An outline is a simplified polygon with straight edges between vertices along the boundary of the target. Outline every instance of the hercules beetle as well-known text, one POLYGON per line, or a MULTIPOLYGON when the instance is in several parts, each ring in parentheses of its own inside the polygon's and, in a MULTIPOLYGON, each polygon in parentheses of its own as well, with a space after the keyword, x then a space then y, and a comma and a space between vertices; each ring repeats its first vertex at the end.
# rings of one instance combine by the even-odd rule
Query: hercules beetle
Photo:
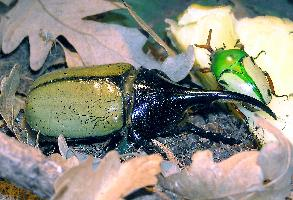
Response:
MULTIPOLYGON (((62 133, 65 137, 74 138, 80 138, 110 136, 122 130, 127 130, 128 138, 136 144, 140 144, 148 139, 171 134, 178 133, 178 125, 183 118, 185 111, 192 106, 198 109, 203 109, 208 105, 216 101, 231 101, 244 102, 260 108, 275 118, 276 117, 272 110, 260 101, 248 96, 234 92, 226 91, 203 91, 198 88, 190 88, 179 85, 171 81, 162 73, 156 70, 150 70, 143 68, 136 70, 131 65, 119 63, 93 67, 65 69, 56 71, 42 76, 35 81, 32 86, 28 95, 25 110, 25 118, 30 127, 44 135, 51 136, 57 136, 62 133)), ((195 133, 204 131, 196 126, 189 127, 190 130, 195 133)))

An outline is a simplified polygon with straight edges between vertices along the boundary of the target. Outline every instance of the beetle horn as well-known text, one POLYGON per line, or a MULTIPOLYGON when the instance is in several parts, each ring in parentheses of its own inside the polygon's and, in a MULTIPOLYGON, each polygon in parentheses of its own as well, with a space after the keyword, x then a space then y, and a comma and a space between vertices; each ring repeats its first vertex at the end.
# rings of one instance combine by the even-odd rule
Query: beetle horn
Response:
POLYGON ((234 92, 226 91, 211 91, 199 92, 195 91, 197 92, 189 92, 193 94, 197 101, 198 100, 202 101, 201 103, 213 102, 216 101, 228 101, 230 102, 234 100, 234 101, 247 103, 257 107, 261 109, 267 113, 275 119, 277 119, 277 117, 275 113, 266 105, 260 101, 252 97, 238 93, 234 92))

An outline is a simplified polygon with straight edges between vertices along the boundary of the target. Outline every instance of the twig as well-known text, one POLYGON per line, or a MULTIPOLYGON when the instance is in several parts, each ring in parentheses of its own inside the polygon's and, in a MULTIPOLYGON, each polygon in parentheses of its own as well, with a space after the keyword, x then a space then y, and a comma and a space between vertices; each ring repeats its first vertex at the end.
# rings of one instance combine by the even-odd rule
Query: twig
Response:
POLYGON ((48 159, 37 149, 25 144, 19 142, 13 138, 8 137, 4 133, 0 132, 0 177, 4 178, 18 186, 22 187, 31 191, 36 194, 42 198, 48 198, 52 196, 54 192, 54 188, 53 185, 55 181, 63 172, 62 167, 56 163, 48 159))
POLYGON ((125 7, 128 11, 129 13, 135 20, 142 29, 152 36, 152 37, 160 46, 164 48, 169 56, 174 56, 176 55, 175 51, 172 50, 158 35, 154 32, 150 26, 145 23, 143 19, 138 16, 133 10, 129 4, 128 4, 123 0, 121 0, 123 3, 125 7))

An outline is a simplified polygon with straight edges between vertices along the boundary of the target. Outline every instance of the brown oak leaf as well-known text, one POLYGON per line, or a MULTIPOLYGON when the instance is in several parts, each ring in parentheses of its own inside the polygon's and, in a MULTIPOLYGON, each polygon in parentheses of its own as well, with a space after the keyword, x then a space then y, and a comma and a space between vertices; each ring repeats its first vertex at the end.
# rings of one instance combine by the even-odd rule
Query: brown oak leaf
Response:
POLYGON ((55 194, 53 198, 55 200, 65 200, 69 199, 84 200, 114 200, 121 199, 135 190, 147 186, 156 184, 157 180, 156 176, 160 171, 160 163, 163 158, 159 155, 153 155, 137 157, 129 160, 123 163, 120 162, 119 154, 115 151, 111 151, 102 159, 96 170, 93 169, 92 164, 94 159, 90 158, 80 165, 69 170, 55 182, 55 194))
MULTIPOLYGON (((195 153, 192 157, 192 166, 179 172, 177 171, 171 175, 162 169, 163 172, 169 176, 160 178, 160 183, 166 188, 188 199, 229 199, 258 200, 269 200, 284 199, 290 195, 290 190, 292 189, 291 180, 293 173, 293 150, 292 146, 286 137, 282 135, 281 131, 271 125, 263 119, 258 119, 257 123, 271 132, 275 136, 278 141, 266 144, 260 151, 251 151, 239 153, 222 162, 216 163, 213 160, 212 152, 208 151, 202 151, 195 153)), ((167 171, 173 168, 169 165, 167 171)))
POLYGON ((20 82, 20 67, 19 65, 15 65, 12 69, 8 77, 4 77, 1 82, 1 86, 0 105, 0 113, 9 128, 12 129, 13 122, 18 113, 19 113, 20 109, 24 107, 24 103, 22 99, 16 98, 15 94, 19 86, 20 82))
POLYGON ((8 12, 4 15, 2 30, 3 34, 2 45, 2 49, 4 53, 10 53, 17 47, 24 38, 28 36, 30 45, 30 65, 33 70, 40 69, 52 47, 56 42, 56 38, 61 35, 64 36, 75 49, 80 57, 85 66, 122 62, 129 63, 136 67, 145 66, 151 66, 153 69, 158 63, 143 53, 142 48, 147 38, 136 29, 124 27, 119 25, 101 23, 82 19, 88 16, 94 15, 121 8, 121 4, 116 3, 112 1, 102 0, 52 0, 48 1, 42 0, 23 0, 17 2, 15 6, 8 12))

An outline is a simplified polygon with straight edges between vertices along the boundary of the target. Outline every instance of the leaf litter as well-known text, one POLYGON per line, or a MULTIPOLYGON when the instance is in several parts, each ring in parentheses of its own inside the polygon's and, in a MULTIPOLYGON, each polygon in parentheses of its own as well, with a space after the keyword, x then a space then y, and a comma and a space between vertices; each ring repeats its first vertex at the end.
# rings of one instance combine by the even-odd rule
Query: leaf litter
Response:
POLYGON ((18 98, 16 98, 15 94, 19 86, 20 82, 20 74, 19 69, 20 71, 20 67, 19 65, 15 65, 12 69, 8 77, 4 77, 1 82, 1 86, 0 107, 0 113, 6 123, 8 128, 13 131, 13 126, 14 120, 17 115, 19 112, 24 106, 24 101, 18 98))
POLYGON ((25 0, 19 2, 7 13, 3 19, 3 37, 2 48, 4 53, 11 53, 27 35, 29 37, 30 45, 30 64, 32 69, 36 70, 40 69, 46 58, 54 42, 59 35, 63 35, 74 47, 82 59, 84 64, 88 66, 93 65, 104 64, 118 62, 126 62, 136 66, 140 66, 147 62, 154 63, 155 61, 146 57, 141 48, 147 39, 136 29, 123 27, 123 26, 100 23, 82 19, 85 17, 101 13, 120 8, 119 4, 103 0, 71 1, 65 0, 61 2, 57 1, 25 0))
MULTIPOLYGON (((129 63, 138 68, 143 66, 149 69, 164 69, 163 72, 168 72, 165 67, 148 55, 143 52, 142 48, 146 42, 147 38, 135 28, 128 28, 120 25, 108 24, 87 20, 83 20, 83 18, 116 9, 123 8, 121 4, 105 0, 87 0, 86 2, 75 0, 73 1, 65 0, 61 3, 58 1, 26 0, 19 2, 3 17, 1 31, 3 36, 2 41, 2 51, 7 54, 12 52, 20 43, 24 38, 28 36, 30 45, 30 65, 33 70, 39 70, 44 63, 53 45, 60 43, 65 52, 66 60, 70 67, 81 66, 89 66, 122 62, 129 63), (76 52, 71 52, 58 41, 57 37, 62 35, 75 48, 76 52)), ((187 75, 192 65, 190 64, 193 56, 186 60, 186 56, 182 59, 178 59, 182 62, 176 62, 175 69, 176 74, 173 69, 169 75, 172 80, 180 80, 187 75), (183 67, 180 71, 181 66, 189 66, 183 67)))
MULTIPOLYGON (((280 144, 269 145, 260 152, 254 151, 240 153, 218 164, 212 162, 212 155, 209 151, 199 152, 193 156, 193 162, 190 168, 184 169, 178 174, 188 171, 182 179, 177 173, 167 177, 164 181, 168 180, 166 188, 174 183, 170 177, 176 176, 177 181, 174 191, 179 194, 192 199, 196 199, 196 195, 203 195, 205 200, 204 192, 210 192, 218 197, 224 198, 228 195, 237 199, 241 197, 245 199, 268 199, 274 197, 284 197, 284 193, 288 194, 288 179, 291 179, 292 173, 292 149, 291 145, 287 150, 291 152, 286 154, 281 146, 286 143, 279 142, 280 144), (220 176, 220 180, 215 181, 216 176, 207 176, 214 168, 221 169, 226 176, 220 176), (237 180, 242 181, 242 177, 244 182, 249 185, 241 189, 244 184, 240 185, 231 184, 233 180, 237 180), (191 175, 198 176, 207 180, 189 180, 191 175), (237 188, 233 191, 240 191, 236 194, 228 194, 231 188, 237 188), (192 184, 198 181, 199 188, 191 188, 192 184), (241 172, 246 171, 249 176, 245 177, 241 176, 241 172), (271 165, 272 157, 277 161, 271 165), (210 166, 210 168, 203 167, 204 164, 210 166), (270 193, 269 198, 263 198, 270 193), (213 182, 212 187, 208 184, 213 182), (248 174, 258 174, 254 176, 248 174), (286 164, 286 157, 288 159, 286 164), (279 169, 283 166, 282 170, 279 169), (200 190, 199 192, 194 189, 200 190), (194 164, 199 163, 199 165, 194 164)), ((5 37, 3 40, 3 51, 7 53, 12 51, 17 47, 24 37, 29 36, 31 48, 31 67, 35 70, 39 69, 42 65, 52 46, 56 43, 56 39, 58 35, 63 35, 62 33, 68 33, 68 35, 64 35, 68 41, 76 40, 78 42, 72 44, 75 48, 77 52, 78 58, 84 65, 89 63, 97 57, 91 58, 87 50, 96 53, 101 51, 94 48, 99 47, 101 38, 106 37, 104 33, 98 36, 92 36, 89 34, 98 32, 100 29, 109 29, 116 31, 118 36, 120 36, 120 26, 115 25, 113 29, 112 25, 86 21, 81 19, 85 16, 104 12, 104 10, 97 10, 91 6, 92 12, 88 11, 84 13, 76 10, 79 4, 78 1, 63 1, 65 8, 57 5, 55 1, 50 2, 26 0, 18 2, 16 5, 6 16, 14 17, 4 23, 6 30, 2 27, 2 31, 5 37), (67 22, 73 23, 75 28, 77 24, 81 24, 87 34, 80 33, 67 24, 67 22), (27 9, 19 10, 21 6, 19 4, 24 2, 28 4, 27 9), (65 23, 55 27, 53 21, 63 22, 65 23), (38 17, 46 21, 41 23, 38 20, 34 23, 38 17), (23 16, 28 16, 23 23, 21 20, 23 16), (40 13, 46 13, 46 18, 42 17, 40 13), (95 40, 94 44, 88 44, 95 40), (64 10, 68 13, 60 12, 64 10), (18 15, 16 11, 21 11, 18 15), (27 25, 35 24, 31 27, 27 25), (52 12, 55 15, 51 16, 52 12), (50 22, 48 26, 47 22, 50 22)), ((100 198, 115 199, 123 197, 133 190, 143 186, 155 184, 154 174, 159 173, 159 170, 152 174, 148 183, 142 184, 139 180, 136 184, 127 182, 132 182, 132 178, 126 177, 127 173, 132 174, 139 170, 137 165, 130 164, 123 168, 126 163, 121 165, 118 154, 113 152, 106 157, 109 162, 103 161, 95 171, 92 167, 92 158, 77 166, 80 161, 76 161, 76 155, 67 158, 66 165, 69 170, 67 174, 56 183, 56 198, 65 199, 77 195, 75 192, 81 187, 85 190, 79 195, 84 195, 85 191, 89 192, 84 196, 76 196, 82 199, 92 198, 93 199, 100 198), (90 175, 87 177, 100 177, 96 180, 89 179, 90 184, 86 183, 83 175, 90 175), (98 190, 102 185, 105 193, 98 190), (74 171, 69 173, 70 169, 74 171), (94 185, 98 186, 93 189, 94 185), (113 175, 115 179, 113 182, 113 175)), ((132 50, 137 52, 138 49, 143 59, 133 56, 129 59, 135 58, 132 64, 136 62, 136 58, 143 61, 146 55, 142 53, 141 48, 146 40, 136 29, 123 28, 121 29, 126 30, 126 34, 133 33, 132 37, 137 37, 137 32, 142 42, 135 41, 136 46, 132 50)), ((111 60, 115 55, 110 48, 109 53, 112 64, 115 60, 111 60)), ((54 155, 52 159, 60 160, 65 159, 59 155, 54 155)), ((169 76, 173 77, 176 70, 172 68, 169 76)), ((13 99, 14 92, 9 92, 9 99, 13 99)), ((121 50, 123 55, 126 50, 120 46, 117 49, 121 50)), ((155 62, 158 69, 165 68, 155 62)), ((139 166, 143 166, 141 163, 147 163, 147 159, 140 162, 139 166)), ((13 118, 8 114, 5 118, 8 120, 13 118)), ((13 105, 13 101, 9 100, 7 105, 13 105)), ((169 166, 174 171, 179 171, 178 167, 173 168, 169 166)), ((142 170, 140 175, 144 174, 147 170, 142 170)), ((88 10, 88 8, 87 3, 82 3, 88 10)), ((152 166, 148 166, 147 169, 152 171, 152 166)), ((183 58, 189 62, 192 58, 183 58)), ((5 110, 9 113, 11 106, 5 110)), ((107 10, 116 9, 110 6, 107 10)), ((101 64, 106 64, 104 59, 101 64)), ((94 1, 99 3, 105 1, 94 1)), ((168 69, 164 72, 168 74, 168 69)), ((64 151, 67 152, 66 145, 64 151)), ((164 67, 169 68, 167 64, 164 67)), ((187 74, 189 70, 183 73, 187 74)), ((190 52, 185 53, 190 55, 190 52)), ((157 160, 153 158, 150 160, 157 160)))
POLYGON ((85 200, 92 200, 96 199, 103 200, 112 200, 121 199, 130 193, 142 187, 155 185, 157 181, 156 175, 160 172, 160 163, 163 158, 159 155, 152 155, 137 157, 129 160, 123 163, 120 162, 119 154, 115 151, 110 151, 101 161, 96 170, 94 170, 92 166, 93 158, 89 157, 86 161, 75 167, 69 170, 55 182, 55 196, 51 199, 57 200, 78 199, 85 200))
POLYGON ((220 199, 267 200, 284 199, 289 196, 292 189, 292 184, 291 180, 293 175, 293 153, 292 146, 286 137, 283 136, 281 131, 274 127, 264 119, 258 118, 257 123, 264 128, 270 131, 279 141, 266 144, 260 151, 249 151, 239 153, 223 161, 216 163, 213 160, 212 152, 208 150, 195 153, 192 157, 192 164, 188 167, 182 170, 174 171, 175 167, 172 167, 172 163, 164 163, 162 168, 163 174, 168 174, 164 177, 160 176, 160 184, 164 187, 188 199, 220 199))

